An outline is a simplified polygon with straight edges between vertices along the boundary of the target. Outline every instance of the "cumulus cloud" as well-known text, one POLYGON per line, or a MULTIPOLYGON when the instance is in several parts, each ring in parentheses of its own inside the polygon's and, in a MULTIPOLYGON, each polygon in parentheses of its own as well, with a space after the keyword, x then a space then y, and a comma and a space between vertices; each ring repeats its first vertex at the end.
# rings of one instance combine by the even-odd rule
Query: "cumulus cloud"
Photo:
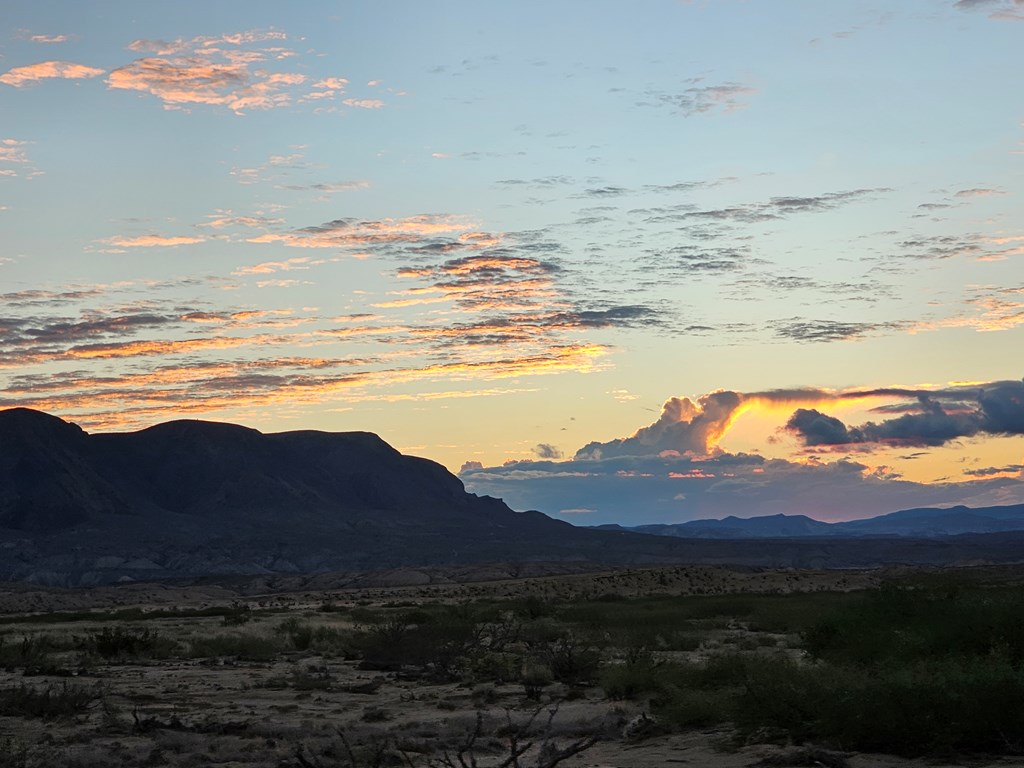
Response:
POLYGON ((537 509, 557 517, 566 509, 591 509, 587 524, 618 523, 622 524, 673 523, 702 518, 745 517, 774 514, 804 514, 822 520, 842 520, 879 514, 912 507, 960 503, 979 505, 1024 501, 1024 483, 1019 478, 999 477, 973 478, 968 482, 924 484, 903 480, 859 462, 847 460, 801 463, 746 454, 725 454, 702 458, 674 455, 579 459, 554 463, 549 461, 521 462, 501 467, 466 468, 459 474, 469 491, 501 497, 515 509, 537 509))
POLYGON ((811 388, 778 389, 755 392, 717 391, 697 398, 675 397, 667 401, 658 420, 626 438, 587 444, 569 461, 538 460, 493 467, 465 466, 460 475, 471 491, 500 496, 517 509, 534 508, 557 515, 572 509, 594 509, 593 523, 678 522, 691 519, 732 515, 805 514, 824 520, 850 519, 909 507, 951 503, 994 504, 1024 501, 1024 486, 1017 465, 967 470, 963 482, 916 483, 904 480, 890 469, 843 458, 828 463, 813 455, 797 461, 723 452, 718 443, 738 415, 749 407, 802 405, 786 425, 813 446, 836 445, 862 439, 918 445, 935 445, 962 434, 1024 434, 1024 381, 1007 381, 924 390, 890 387, 831 391, 811 388), (901 415, 854 428, 818 409, 830 404, 878 399, 880 411, 901 415))
POLYGON ((981 385, 975 389, 913 393, 917 402, 913 406, 903 405, 901 409, 914 411, 880 422, 870 422, 850 428, 840 420, 813 409, 797 409, 786 423, 786 428, 801 439, 805 446, 846 446, 851 444, 878 443, 919 446, 938 446, 959 438, 970 437, 980 434, 1001 435, 1024 435, 1024 381, 1004 381, 981 385))
POLYGON ((649 456, 669 452, 694 455, 706 455, 728 428, 743 398, 739 392, 721 391, 699 397, 696 402, 688 398, 671 398, 663 406, 662 414, 657 421, 646 427, 641 428, 630 437, 617 439, 605 443, 591 442, 575 453, 575 459, 597 459, 630 456, 649 456))
POLYGON ((71 62, 61 61, 45 61, 29 65, 12 68, 0 76, 0 83, 19 88, 49 79, 88 79, 104 74, 105 70, 71 62))

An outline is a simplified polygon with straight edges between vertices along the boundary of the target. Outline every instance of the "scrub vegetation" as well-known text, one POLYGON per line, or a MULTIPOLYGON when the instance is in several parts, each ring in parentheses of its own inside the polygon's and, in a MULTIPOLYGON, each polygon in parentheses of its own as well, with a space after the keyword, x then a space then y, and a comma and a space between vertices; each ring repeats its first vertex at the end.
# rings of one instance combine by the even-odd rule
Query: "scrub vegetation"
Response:
POLYGON ((635 766, 657 765, 663 745, 701 733, 720 753, 750 757, 744 765, 789 765, 812 754, 812 764, 857 766, 857 752, 949 759, 1024 754, 1024 598, 1014 570, 902 573, 869 590, 801 591, 798 577, 787 589, 733 594, 673 594, 659 590, 655 569, 648 588, 613 589, 584 599, 549 583, 510 592, 507 581, 469 597, 452 590, 380 590, 273 601, 146 611, 138 608, 0 617, 0 732, 6 735, 5 765, 43 766, 62 755, 63 765, 190 765, 215 760, 253 766, 486 765, 554 766, 592 749, 610 756, 628 747, 635 766))

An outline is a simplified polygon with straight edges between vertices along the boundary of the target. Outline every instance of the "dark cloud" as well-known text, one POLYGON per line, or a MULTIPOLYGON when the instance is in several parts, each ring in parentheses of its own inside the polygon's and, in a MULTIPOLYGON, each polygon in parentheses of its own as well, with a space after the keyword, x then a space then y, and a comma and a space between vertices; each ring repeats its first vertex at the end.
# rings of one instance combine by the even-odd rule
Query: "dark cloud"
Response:
POLYGON ((935 236, 921 236, 905 239, 897 244, 900 251, 898 255, 904 258, 923 260, 943 260, 960 256, 971 256, 975 257, 984 255, 987 251, 978 235, 937 235, 935 236))
POLYGON ((858 322, 827 320, 813 320, 797 318, 773 321, 768 324, 778 337, 790 340, 812 342, 828 342, 858 339, 877 332, 899 330, 907 325, 903 322, 858 322))
POLYGON ((963 474, 972 477, 988 477, 1015 473, 1024 474, 1024 464, 1015 464, 999 467, 989 467, 974 469, 964 470, 963 474))
POLYGON ((785 218, 796 213, 816 213, 834 210, 848 203, 891 190, 884 188, 871 188, 825 193, 814 196, 788 196, 774 197, 765 202, 747 204, 725 208, 698 210, 682 213, 680 218, 714 220, 744 223, 757 223, 785 218))
MULTIPOLYGON (((554 460, 561 459, 563 455, 562 451, 550 444, 544 443, 540 443, 531 450, 538 458, 546 460, 554 460)), ((466 468, 464 464, 463 469, 466 468)))
POLYGON ((572 177, 563 175, 552 175, 554 176, 540 177, 529 179, 505 179, 495 182, 498 186, 511 187, 542 188, 547 188, 574 184, 576 180, 572 177))
POLYGON ((8 306, 45 306, 72 303, 93 298, 106 292, 104 288, 96 287, 94 288, 71 289, 59 291, 41 290, 27 290, 0 294, 0 304, 8 306))
POLYGON ((0 318, 0 328, 4 333, 3 343, 7 346, 14 347, 30 344, 72 344, 85 340, 108 336, 122 336, 131 335, 140 330, 164 326, 180 322, 180 317, 141 313, 137 314, 103 315, 96 313, 85 313, 81 318, 34 318, 30 317, 16 318, 0 318))
POLYGON ((853 435, 843 422, 836 418, 826 415, 815 409, 806 409, 800 408, 795 411, 786 424, 786 428, 800 435, 805 445, 809 446, 846 444, 860 441, 861 434, 853 435))
POLYGON ((580 194, 572 196, 579 198, 602 198, 617 197, 627 194, 631 191, 626 188, 618 186, 604 186, 602 187, 590 188, 584 189, 580 194))
POLYGON ((664 250, 653 251, 645 261, 650 262, 662 269, 678 269, 688 273, 718 274, 739 271, 748 266, 753 260, 750 250, 744 246, 722 247, 708 247, 692 244, 674 246, 664 250))
MULTIPOLYGON (((959 438, 972 437, 981 433, 995 435, 1024 435, 1024 381, 992 382, 976 389, 974 403, 968 407, 963 404, 963 392, 917 392, 915 410, 881 422, 870 422, 854 427, 848 427, 839 420, 814 409, 797 409, 785 427, 798 436, 806 446, 842 446, 859 443, 879 443, 922 446, 938 446, 959 438)), ((904 410, 911 407, 903 403, 904 410)))

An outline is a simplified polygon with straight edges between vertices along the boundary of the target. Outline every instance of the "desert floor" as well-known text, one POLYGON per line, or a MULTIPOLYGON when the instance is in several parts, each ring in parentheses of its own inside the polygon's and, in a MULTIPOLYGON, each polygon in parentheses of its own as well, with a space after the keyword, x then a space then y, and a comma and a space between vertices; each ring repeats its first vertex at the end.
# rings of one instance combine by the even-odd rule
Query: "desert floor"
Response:
MULTIPOLYGON (((439 604, 547 605, 652 596, 832 593, 871 589, 890 578, 915 573, 910 570, 827 572, 733 570, 722 567, 672 567, 567 573, 534 565, 528 569, 499 566, 487 569, 400 571, 369 575, 339 575, 276 581, 243 579, 217 584, 137 584, 81 590, 57 590, 5 584, 0 594, 0 768, 11 766, 430 766, 549 765, 634 768, 680 765, 737 768, 751 766, 1024 766, 1021 758, 969 755, 935 761, 853 753, 804 745, 739 740, 731 727, 680 728, 645 720, 645 701, 611 700, 594 680, 569 683, 543 678, 529 691, 522 681, 455 674, 444 677, 399 665, 373 665, 349 650, 345 638, 360 632, 366 615, 402 614, 439 604), (578 754, 558 761, 556 752, 581 741, 594 742, 578 754), (516 762, 508 762, 513 751, 532 744, 516 762), (41 695, 52 698, 52 712, 38 702, 41 695)), ((723 649, 800 654, 799 638, 757 631, 725 616, 704 622, 692 647, 660 654, 698 660, 723 649)), ((986 578, 1018 584, 1024 567, 985 570, 986 578)), ((609 643, 603 650, 606 663, 615 663, 622 650, 609 643)))

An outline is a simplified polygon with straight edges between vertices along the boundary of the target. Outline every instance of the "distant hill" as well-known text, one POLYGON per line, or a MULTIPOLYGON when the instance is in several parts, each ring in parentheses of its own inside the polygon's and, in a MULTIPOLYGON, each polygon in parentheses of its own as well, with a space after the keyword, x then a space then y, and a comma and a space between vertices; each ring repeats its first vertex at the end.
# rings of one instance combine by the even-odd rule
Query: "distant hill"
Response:
POLYGON ((729 517, 722 519, 695 520, 677 524, 646 525, 627 528, 616 526, 619 530, 683 538, 714 539, 745 539, 823 537, 871 537, 875 536, 921 538, 1014 531, 1024 531, 1024 504, 973 508, 960 505, 950 508, 919 508, 904 510, 870 518, 838 523, 826 523, 801 515, 780 514, 748 518, 729 517))
POLYGON ((909 511, 880 518, 889 528, 855 527, 839 536, 836 527, 798 516, 686 523, 678 526, 644 526, 642 531, 581 529, 534 511, 515 512, 498 499, 467 494, 460 480, 433 461, 403 455, 372 433, 301 431, 267 434, 237 425, 190 420, 174 421, 131 433, 89 434, 73 424, 37 411, 18 408, 0 412, 0 581, 78 586, 121 581, 369 571, 416 566, 465 566, 493 563, 648 565, 675 563, 736 564, 752 567, 871 567, 888 563, 927 564, 1019 561, 1024 550, 1024 532, 938 536, 971 525, 1017 525, 1011 509, 965 511, 955 520, 944 511, 909 511), (911 530, 926 530, 930 539, 911 539, 911 530))

